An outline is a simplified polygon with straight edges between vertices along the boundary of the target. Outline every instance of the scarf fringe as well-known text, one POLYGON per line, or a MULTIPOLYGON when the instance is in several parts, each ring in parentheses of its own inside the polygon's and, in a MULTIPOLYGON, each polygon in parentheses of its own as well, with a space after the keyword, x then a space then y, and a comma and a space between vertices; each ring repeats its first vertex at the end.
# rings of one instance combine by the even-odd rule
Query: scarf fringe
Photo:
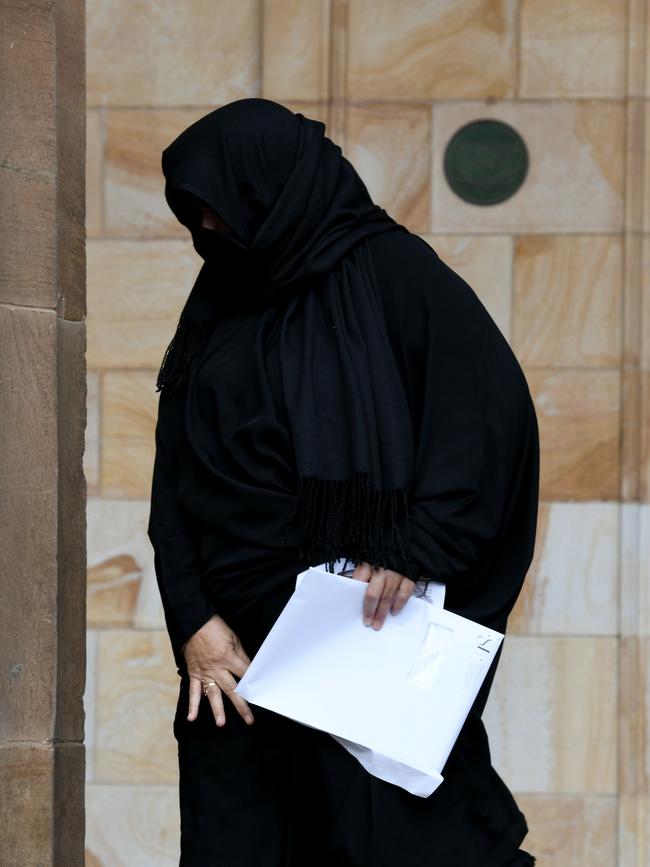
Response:
POLYGON ((312 563, 316 559, 323 559, 329 571, 333 573, 335 560, 345 557, 356 566, 365 561, 374 567, 392 568, 390 564, 397 562, 404 565, 406 577, 417 580, 411 572, 410 550, 411 546, 408 518, 407 488, 375 490, 371 486, 369 473, 355 472, 351 478, 343 480, 324 479, 312 476, 301 477, 285 535, 293 524, 297 513, 301 516, 304 530, 300 556, 312 563))
POLYGON ((203 325, 189 321, 181 314, 176 331, 166 350, 161 363, 156 382, 156 391, 159 392, 164 387, 166 391, 170 391, 180 383, 186 379, 193 361, 201 354, 206 338, 206 333, 203 325))

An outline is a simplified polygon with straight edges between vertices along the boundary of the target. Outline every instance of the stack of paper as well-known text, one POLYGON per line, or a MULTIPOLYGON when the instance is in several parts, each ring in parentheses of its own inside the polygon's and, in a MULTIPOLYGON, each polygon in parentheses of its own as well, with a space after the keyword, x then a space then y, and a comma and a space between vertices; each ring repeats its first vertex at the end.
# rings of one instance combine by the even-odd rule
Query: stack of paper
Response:
POLYGON ((370 773, 425 798, 443 782, 441 772, 504 635, 442 608, 444 585, 430 586, 428 598, 412 597, 397 615, 388 614, 380 631, 363 625, 362 606, 367 584, 329 571, 323 565, 310 568, 298 576, 296 588, 235 690, 248 701, 324 731, 336 738, 370 773))

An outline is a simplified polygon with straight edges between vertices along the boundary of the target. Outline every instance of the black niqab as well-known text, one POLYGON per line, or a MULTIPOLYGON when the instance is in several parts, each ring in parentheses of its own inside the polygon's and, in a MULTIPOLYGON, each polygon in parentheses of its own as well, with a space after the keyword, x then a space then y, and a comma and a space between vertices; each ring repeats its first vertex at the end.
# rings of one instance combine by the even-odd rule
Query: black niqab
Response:
MULTIPOLYGON (((197 408, 192 374, 217 323, 235 312, 259 312, 281 303, 284 309, 281 334, 282 381, 300 483, 286 528, 299 518, 304 526, 304 557, 323 550, 331 569, 337 557, 401 570, 412 579, 407 499, 412 477, 412 433, 409 414, 388 339, 376 278, 364 240, 389 230, 408 232, 372 201, 362 180, 338 147, 325 134, 325 125, 267 99, 240 99, 214 111, 192 124, 162 152, 166 199, 179 220, 191 230, 196 250, 206 259, 180 317, 178 329, 164 357, 156 386, 163 391, 187 381, 188 415, 197 408), (202 228, 197 217, 196 199, 212 208, 228 225, 227 233, 202 228)), ((208 455, 211 443, 198 441, 195 430, 194 447, 208 455)), ((246 347, 241 346, 241 364, 247 364, 246 347)))

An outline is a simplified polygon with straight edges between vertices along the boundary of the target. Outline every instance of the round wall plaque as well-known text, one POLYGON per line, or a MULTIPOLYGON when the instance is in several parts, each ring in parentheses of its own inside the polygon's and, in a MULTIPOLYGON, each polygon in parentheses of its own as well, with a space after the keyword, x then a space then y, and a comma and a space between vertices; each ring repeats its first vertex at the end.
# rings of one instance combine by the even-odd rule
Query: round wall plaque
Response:
POLYGON ((502 121, 491 119, 482 119, 470 122, 459 129, 448 142, 444 156, 444 173, 451 188, 463 200, 480 205, 490 205, 504 201, 514 194, 522 184, 526 176, 529 163, 528 152, 524 140, 513 127, 502 121))

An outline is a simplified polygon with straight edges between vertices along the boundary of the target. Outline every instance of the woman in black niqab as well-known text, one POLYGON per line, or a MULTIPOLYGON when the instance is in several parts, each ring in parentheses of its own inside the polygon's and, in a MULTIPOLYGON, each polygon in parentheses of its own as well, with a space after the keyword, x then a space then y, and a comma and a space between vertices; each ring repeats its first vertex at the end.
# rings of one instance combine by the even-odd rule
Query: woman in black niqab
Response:
POLYGON ((252 727, 231 711, 226 725, 218 728, 206 699, 194 720, 186 718, 190 682, 183 647, 215 615, 227 622, 252 658, 294 589, 298 571, 345 556, 353 565, 412 581, 433 579, 446 582, 446 608, 503 631, 533 555, 538 500, 539 448, 535 410, 523 373, 505 339, 471 288, 423 241, 373 203, 358 174, 326 134, 324 124, 265 99, 242 99, 211 112, 184 131, 162 154, 166 199, 204 260, 156 379, 160 391, 149 531, 165 617, 181 682, 174 727, 179 749, 182 865, 435 865, 439 867, 502 867, 534 863, 532 857, 517 848, 527 831, 526 820, 492 765, 481 716, 497 664, 497 657, 443 771, 445 782, 426 800, 372 777, 330 736, 257 707, 252 727), (207 208, 219 229, 201 225, 207 208))

